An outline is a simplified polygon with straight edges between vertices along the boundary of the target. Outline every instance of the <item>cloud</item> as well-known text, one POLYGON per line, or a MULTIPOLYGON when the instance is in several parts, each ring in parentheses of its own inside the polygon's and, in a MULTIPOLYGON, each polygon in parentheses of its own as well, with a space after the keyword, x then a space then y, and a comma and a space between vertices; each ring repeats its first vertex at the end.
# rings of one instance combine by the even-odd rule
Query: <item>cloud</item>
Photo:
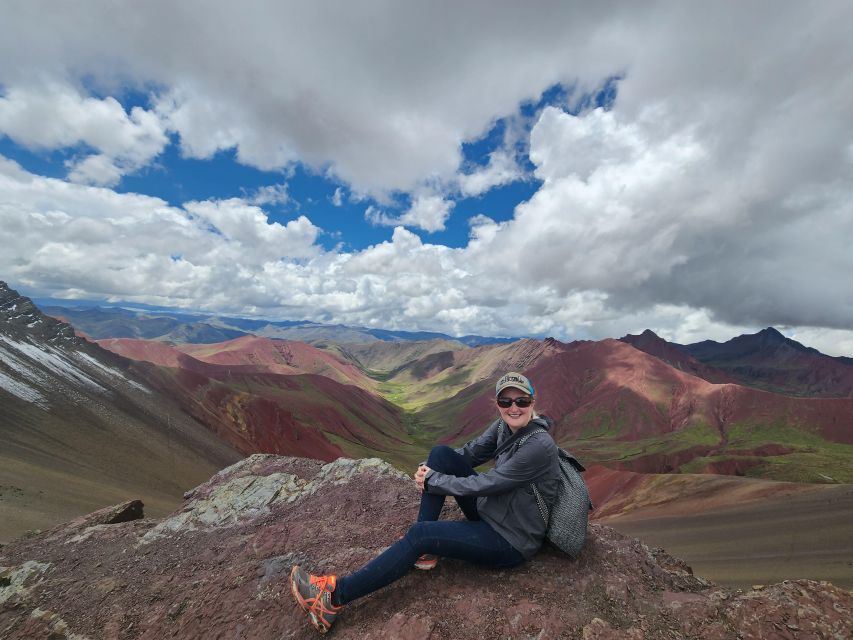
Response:
POLYGON ((480 170, 465 174, 460 174, 458 178, 460 192, 467 197, 478 196, 496 187, 520 180, 524 175, 514 156, 502 148, 490 154, 488 164, 480 170))
POLYGON ((286 204, 290 199, 287 184, 282 184, 268 185, 260 187, 254 193, 248 200, 251 204, 258 205, 269 205, 286 204))
POLYGON ((0 164, 0 241, 7 249, 0 260, 0 271, 10 280, 45 288, 61 295, 71 291, 85 291, 87 295, 208 308, 236 309, 271 301, 264 294, 268 285, 264 273, 282 263, 295 263, 317 257, 322 251, 314 244, 320 231, 304 215, 283 224, 271 222, 260 208, 238 199, 189 202, 183 208, 173 207, 157 198, 133 194, 119 194, 104 188, 88 187, 29 174, 5 158, 0 164))
POLYGON ((343 191, 341 187, 337 187, 331 199, 333 206, 338 207, 342 206, 343 202, 343 191))
POLYGON ((112 96, 101 99, 82 96, 78 91, 66 85, 50 83, 31 87, 12 86, 0 100, 0 131, 22 146, 37 150, 55 150, 84 145, 98 152, 67 161, 70 181, 109 186, 116 185, 123 175, 134 172, 145 166, 163 150, 168 140, 163 124, 155 113, 134 106, 129 113, 112 96))
MULTIPOLYGON (((298 161, 335 176, 362 193, 378 194, 413 190, 432 180, 451 180, 460 168, 462 143, 483 136, 497 118, 514 114, 522 101, 535 100, 546 86, 587 75, 580 64, 574 71, 558 61, 571 60, 590 23, 576 19, 572 7, 552 5, 550 17, 521 5, 490 6, 490 28, 470 28, 481 22, 483 6, 467 2, 450 8, 434 4, 404 5, 376 0, 360 3, 337 3, 334 7, 288 3, 248 11, 227 2, 207 3, 202 12, 195 4, 139 3, 120 13, 109 3, 90 4, 83 20, 76 8, 50 5, 51 21, 43 20, 47 6, 34 2, 8 9, 0 26, 0 82, 11 88, 37 77, 72 83, 81 79, 107 93, 120 84, 157 89, 156 113, 178 137, 185 156, 207 159, 220 150, 234 149, 240 161, 265 169, 278 169, 298 161), (423 33, 441 33, 441 47, 433 37, 424 38, 423 33)), ((599 77, 595 69, 588 80, 599 77)))
MULTIPOLYGON (((845 328, 853 315, 846 301, 853 293, 850 282, 826 275, 853 272, 853 254, 844 249, 853 235, 853 204, 843 195, 853 192, 853 181, 838 174, 783 182, 773 169, 777 161, 760 146, 737 163, 725 164, 714 152, 715 137, 706 136, 689 121, 679 130, 671 118, 663 129, 655 119, 622 122, 620 113, 595 110, 576 116, 548 107, 532 131, 530 156, 544 185, 529 201, 518 206, 514 220, 476 233, 469 248, 474 255, 492 256, 495 269, 500 261, 523 284, 547 285, 556 297, 580 291, 599 291, 606 295, 607 307, 626 315, 662 304, 705 310, 711 320, 736 326, 780 324, 845 328)), ((778 169, 788 176, 795 164, 803 177, 813 170, 792 140, 778 169)), ((757 121, 754 136, 764 136, 757 121)))
POLYGON ((446 221, 455 203, 438 196, 422 196, 415 198, 409 210, 400 217, 400 224, 417 227, 429 232, 444 230, 446 221))
POLYGON ((277 229, 251 201, 200 202, 174 208, 154 199, 50 182, 5 165, 2 209, 5 247, 24 239, 2 266, 22 282, 47 288, 155 296, 186 304, 263 309, 271 313, 384 326, 512 335, 538 332, 602 338, 649 326, 677 339, 778 325, 843 346, 853 323, 853 251, 853 109, 853 52, 846 26, 853 22, 853 5, 847 2, 697 5, 672 3, 553 4, 534 9, 519 3, 490 3, 488 25, 481 4, 400 4, 377 1, 328 6, 284 3, 255 12, 226 2, 200 12, 194 4, 137 3, 131 7, 92 4, 83 20, 76 8, 50 5, 51 22, 36 1, 6 8, 0 30, 0 81, 5 89, 1 126, 13 139, 33 148, 89 147, 95 151, 72 159, 71 178, 105 185, 151 161, 171 131, 185 155, 201 159, 231 148, 242 163, 279 170, 299 161, 344 184, 350 199, 411 197, 411 209, 392 215, 388 204, 368 206, 367 219, 394 228, 391 240, 350 254, 317 250, 310 213, 277 229), (452 203, 516 179, 531 167, 542 187, 507 220, 487 210, 471 222, 470 243, 460 250, 422 242, 406 228, 439 231, 464 207, 452 203), (512 126, 485 166, 472 170, 462 156, 463 143, 480 140, 507 116, 512 126), (96 95, 117 95, 127 86, 155 95, 150 111, 83 95, 82 77, 96 95), (568 97, 529 116, 530 127, 517 115, 558 82, 568 97), (588 94, 611 84, 618 90, 608 110, 596 109, 588 94), (98 239, 112 235, 127 246, 120 252, 98 239))
POLYGON ((408 211, 399 216, 390 216, 371 204, 365 211, 365 219, 375 226, 403 226, 419 228, 429 232, 434 232, 444 230, 446 221, 454 205, 452 201, 446 200, 439 196, 431 195, 416 196, 408 211))
POLYGON ((398 223, 398 219, 390 216, 374 205, 370 205, 365 209, 364 218, 365 220, 374 226, 396 226, 398 223))

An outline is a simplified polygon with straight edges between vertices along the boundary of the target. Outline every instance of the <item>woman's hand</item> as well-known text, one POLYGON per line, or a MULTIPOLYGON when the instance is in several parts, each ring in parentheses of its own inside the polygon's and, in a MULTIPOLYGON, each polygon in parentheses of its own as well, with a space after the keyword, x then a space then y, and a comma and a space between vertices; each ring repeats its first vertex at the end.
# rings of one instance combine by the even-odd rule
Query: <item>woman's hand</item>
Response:
POLYGON ((426 476, 431 470, 430 468, 424 465, 418 466, 418 468, 414 476, 415 481, 419 488, 423 491, 424 489, 424 484, 426 476))

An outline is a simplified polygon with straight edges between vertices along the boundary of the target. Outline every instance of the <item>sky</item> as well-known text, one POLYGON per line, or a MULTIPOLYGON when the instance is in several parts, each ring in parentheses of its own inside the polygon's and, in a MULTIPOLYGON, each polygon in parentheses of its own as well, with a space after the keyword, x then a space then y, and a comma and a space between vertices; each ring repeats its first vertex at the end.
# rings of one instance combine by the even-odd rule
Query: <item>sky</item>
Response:
POLYGON ((736 2, 421 2, 386 0, 311 2, 139 2, 6 0, 0 32, 0 279, 29 296, 145 304, 244 316, 479 335, 602 339, 651 329, 670 341, 724 340, 769 326, 830 355, 853 355, 853 42, 853 5, 845 0, 736 2))

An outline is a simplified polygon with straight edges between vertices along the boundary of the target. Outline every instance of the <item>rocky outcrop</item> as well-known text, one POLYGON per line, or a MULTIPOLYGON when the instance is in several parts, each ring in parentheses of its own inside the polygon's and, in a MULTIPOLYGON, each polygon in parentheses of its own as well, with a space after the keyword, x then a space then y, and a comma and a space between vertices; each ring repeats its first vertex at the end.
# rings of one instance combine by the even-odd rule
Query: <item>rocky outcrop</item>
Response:
POLYGON ((43 341, 54 344, 72 345, 79 347, 87 343, 84 339, 76 336, 72 327, 68 324, 42 314, 29 298, 22 296, 16 291, 12 289, 4 282, 0 280, 0 323, 3 327, 6 334, 13 338, 20 339, 34 336, 43 341))
MULTIPOLYGON (((0 638, 105 638, 312 638, 317 636, 288 590, 287 577, 291 565, 297 562, 316 572, 349 572, 377 554, 405 531, 417 512, 418 493, 413 481, 382 461, 338 459, 332 463, 256 454, 226 469, 187 494, 182 507, 163 520, 119 520, 139 514, 126 504, 0 548, 0 638)), ((522 567, 497 572, 446 559, 430 573, 412 572, 394 585, 345 607, 332 634, 338 638, 409 639, 525 638, 644 639, 677 638, 850 638, 853 595, 830 584, 807 581, 786 582, 745 592, 723 589, 692 575, 691 568, 659 549, 651 549, 604 526, 592 525, 587 545, 577 561, 546 549, 522 567)), ((461 517, 455 507, 448 505, 446 517, 461 517)))

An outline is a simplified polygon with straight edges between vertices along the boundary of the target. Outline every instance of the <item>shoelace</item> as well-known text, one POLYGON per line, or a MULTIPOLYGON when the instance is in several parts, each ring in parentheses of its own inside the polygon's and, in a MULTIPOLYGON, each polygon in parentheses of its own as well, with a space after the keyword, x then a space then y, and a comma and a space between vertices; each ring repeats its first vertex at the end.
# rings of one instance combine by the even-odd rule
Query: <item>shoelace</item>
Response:
POLYGON ((324 576, 311 576, 309 580, 310 584, 317 586, 318 592, 310 606, 310 611, 317 609, 322 612, 327 612, 331 613, 340 608, 331 602, 331 590, 328 589, 328 584, 331 580, 332 576, 322 575, 324 576), (324 604, 322 597, 324 593, 329 593, 329 599, 328 604, 331 609, 327 609, 324 604))

